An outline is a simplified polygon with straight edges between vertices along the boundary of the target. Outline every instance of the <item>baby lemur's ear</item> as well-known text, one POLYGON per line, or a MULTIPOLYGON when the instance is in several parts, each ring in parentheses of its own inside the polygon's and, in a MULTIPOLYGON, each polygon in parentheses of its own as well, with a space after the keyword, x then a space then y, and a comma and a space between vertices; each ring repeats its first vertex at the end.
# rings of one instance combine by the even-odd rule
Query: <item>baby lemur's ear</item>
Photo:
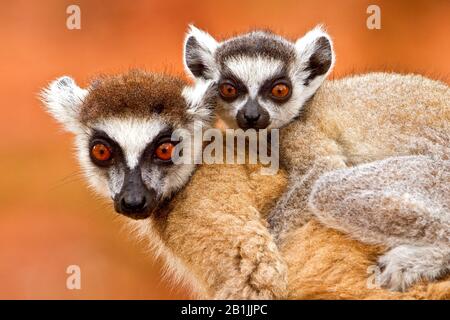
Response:
POLYGON ((74 133, 78 132, 80 128, 79 115, 82 104, 89 90, 80 88, 71 77, 63 76, 51 82, 49 86, 41 91, 41 100, 47 109, 48 112, 59 122, 63 125, 66 130, 74 133))
POLYGON ((214 54, 219 44, 212 36, 190 24, 189 30, 186 36, 184 44, 184 64, 187 71, 190 74, 195 78, 208 79, 212 79, 214 74, 215 66, 214 54))
POLYGON ((330 36, 324 31, 323 27, 319 25, 304 36, 296 41, 295 45, 298 62, 305 86, 313 82, 320 85, 332 69, 335 61, 335 54, 333 48, 333 44, 330 36))

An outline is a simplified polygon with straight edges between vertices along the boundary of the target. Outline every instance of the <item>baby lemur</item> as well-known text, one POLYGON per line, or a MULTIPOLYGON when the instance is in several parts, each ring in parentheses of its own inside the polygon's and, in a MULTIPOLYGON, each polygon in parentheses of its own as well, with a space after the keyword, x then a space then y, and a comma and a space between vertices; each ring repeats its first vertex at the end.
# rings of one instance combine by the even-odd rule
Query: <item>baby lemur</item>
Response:
POLYGON ((314 216, 329 226, 345 231, 365 242, 386 245, 392 249, 380 258, 382 284, 390 289, 403 290, 422 277, 434 280, 450 270, 450 203, 448 189, 450 182, 449 162, 450 152, 450 91, 447 85, 418 76, 378 73, 324 82, 335 61, 331 38, 320 28, 314 29, 294 43, 270 32, 256 31, 219 42, 201 30, 192 26, 185 40, 185 65, 189 73, 199 82, 212 81, 216 82, 217 113, 231 127, 262 129, 282 128, 280 158, 290 177, 290 186, 269 216, 272 231, 281 243, 288 230, 303 224, 314 216), (391 162, 373 162, 393 158, 393 162, 404 161, 407 171, 368 183, 367 176, 360 173, 369 170, 376 172, 390 167, 391 162), (415 172, 422 167, 417 162, 425 164, 427 174, 422 177, 415 172), (414 186, 420 182, 407 176, 426 178, 425 186, 414 186), (350 183, 353 188, 345 188, 346 192, 336 192, 350 183), (368 210, 368 204, 381 210, 368 210), (359 188, 353 177, 359 177, 359 188), (429 166, 437 164, 438 171, 429 166))

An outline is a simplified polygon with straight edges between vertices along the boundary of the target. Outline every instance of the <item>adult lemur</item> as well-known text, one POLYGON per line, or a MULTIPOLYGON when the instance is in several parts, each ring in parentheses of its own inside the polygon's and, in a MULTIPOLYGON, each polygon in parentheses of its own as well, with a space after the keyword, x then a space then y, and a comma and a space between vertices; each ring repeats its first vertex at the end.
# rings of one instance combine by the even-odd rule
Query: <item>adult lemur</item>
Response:
POLYGON ((208 83, 190 87, 183 81, 172 76, 136 71, 97 79, 86 89, 80 88, 71 77, 62 77, 51 83, 43 93, 43 101, 50 113, 69 131, 75 134, 78 158, 82 168, 94 190, 113 200, 116 211, 132 218, 127 221, 138 234, 142 238, 152 246, 156 255, 162 255, 169 269, 188 282, 196 297, 207 298, 262 299, 286 297, 286 267, 263 218, 259 214, 280 195, 285 180, 256 174, 249 176, 243 165, 204 165, 197 168, 192 164, 173 164, 172 157, 175 141, 171 140, 173 130, 182 129, 190 133, 201 124, 207 129, 213 117, 212 102, 208 98, 208 83))
POLYGON ((269 217, 273 232, 281 241, 288 229, 303 224, 314 215, 327 225, 349 233, 364 242, 388 245, 392 249, 379 259, 382 268, 381 280, 383 285, 392 289, 403 290, 420 278, 435 279, 449 271, 450 265, 450 91, 447 85, 418 76, 377 73, 322 83, 335 63, 331 38, 320 28, 314 29, 294 43, 268 32, 257 31, 235 37, 219 43, 208 34, 192 27, 185 40, 185 64, 190 73, 200 82, 207 80, 217 82, 218 112, 230 127, 265 129, 285 127, 281 131, 281 161, 290 172, 290 186, 269 217), (391 173, 399 168, 398 175, 391 173))

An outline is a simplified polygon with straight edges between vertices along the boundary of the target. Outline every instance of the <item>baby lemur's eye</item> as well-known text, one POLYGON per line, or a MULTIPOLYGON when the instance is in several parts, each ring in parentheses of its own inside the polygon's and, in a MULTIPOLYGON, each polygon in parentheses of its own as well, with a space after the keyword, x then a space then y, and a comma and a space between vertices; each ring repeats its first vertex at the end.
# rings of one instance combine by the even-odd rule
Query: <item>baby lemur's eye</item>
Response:
POLYGON ((274 85, 271 91, 271 95, 276 99, 280 99, 281 100, 285 99, 289 96, 290 92, 290 88, 285 84, 281 83, 274 85))
POLYGON ((161 144, 156 148, 154 153, 157 158, 164 161, 168 161, 171 160, 172 156, 175 146, 172 142, 165 142, 161 144))
POLYGON ((102 142, 98 141, 100 142, 94 142, 92 145, 90 152, 91 159, 98 165, 103 166, 105 166, 109 164, 111 159, 112 159, 112 152, 111 147, 106 143, 102 142))
POLYGON ((237 90, 232 84, 228 83, 221 83, 219 87, 219 91, 222 97, 228 99, 233 98, 237 96, 237 90))

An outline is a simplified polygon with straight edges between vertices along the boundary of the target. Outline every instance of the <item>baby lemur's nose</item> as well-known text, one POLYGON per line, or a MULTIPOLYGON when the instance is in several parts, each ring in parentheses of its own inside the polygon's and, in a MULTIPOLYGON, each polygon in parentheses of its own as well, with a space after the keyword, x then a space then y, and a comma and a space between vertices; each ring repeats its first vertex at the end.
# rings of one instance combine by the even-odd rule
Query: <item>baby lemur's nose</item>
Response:
POLYGON ((253 128, 254 129, 264 129, 269 125, 270 121, 270 116, 267 110, 261 106, 259 104, 256 100, 249 99, 244 106, 244 107, 239 110, 236 116, 236 120, 239 127, 244 130, 253 128))

